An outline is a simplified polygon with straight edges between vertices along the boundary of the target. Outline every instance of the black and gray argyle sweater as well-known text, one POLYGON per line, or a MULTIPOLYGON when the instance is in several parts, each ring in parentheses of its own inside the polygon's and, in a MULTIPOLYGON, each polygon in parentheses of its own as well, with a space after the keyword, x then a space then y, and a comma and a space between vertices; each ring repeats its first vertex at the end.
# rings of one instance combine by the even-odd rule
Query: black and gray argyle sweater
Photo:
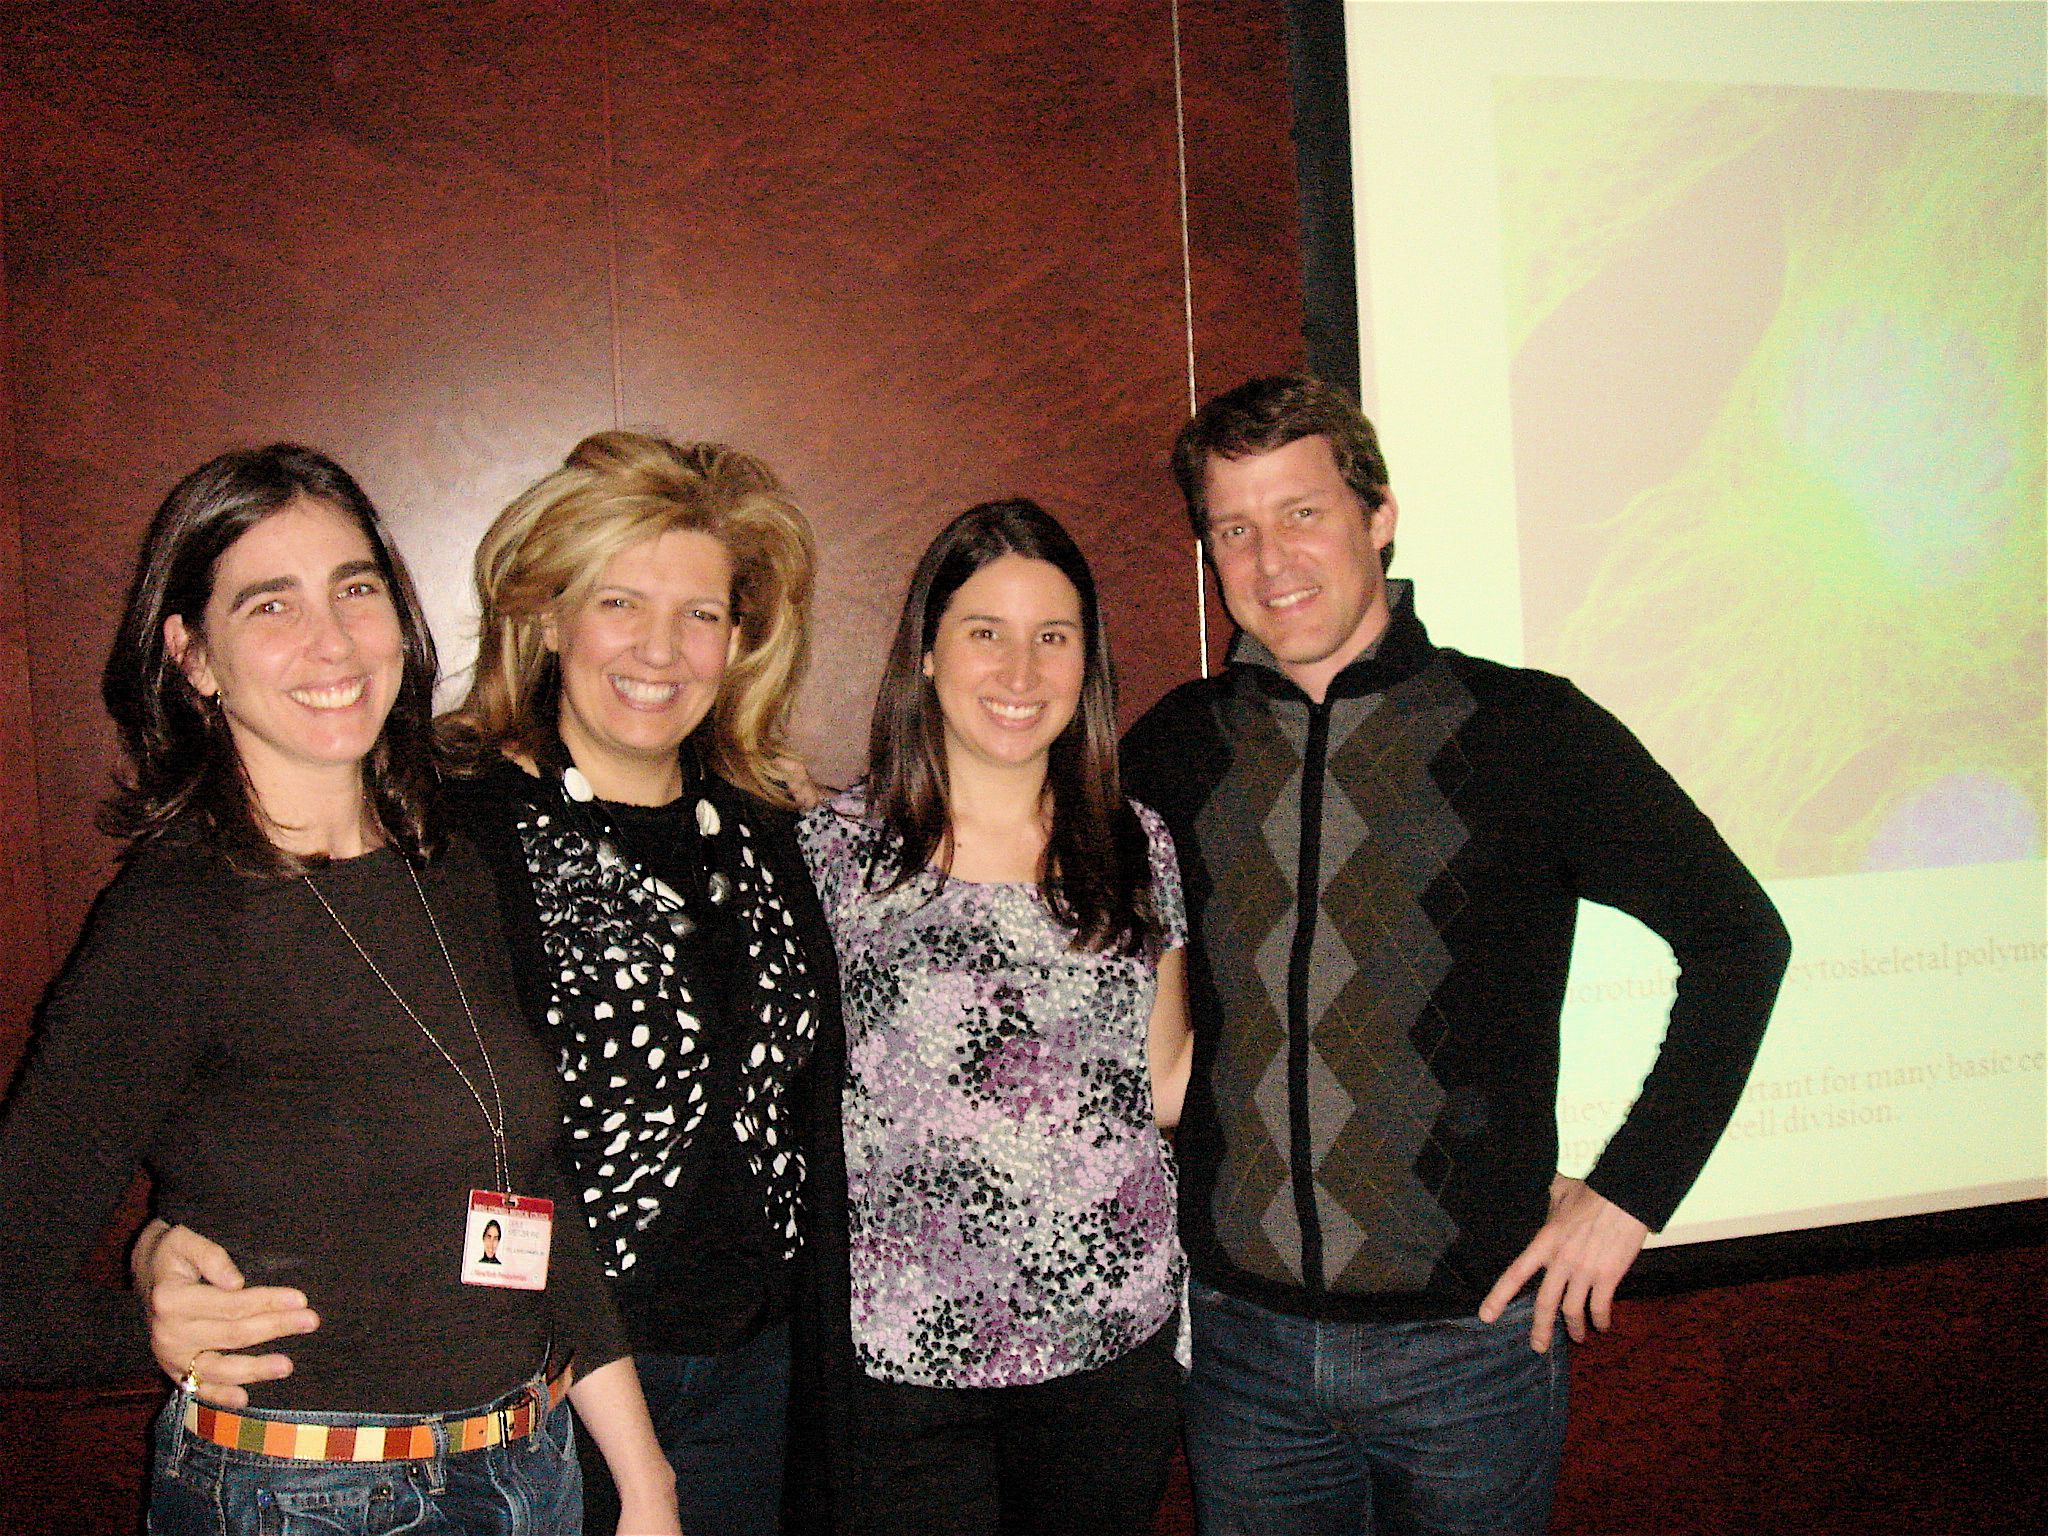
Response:
POLYGON ((1339 674, 1319 704, 1288 682, 1263 646, 1241 634, 1221 675, 1175 689, 1140 720, 1124 742, 1124 787, 1163 815, 1178 846, 1188 905, 1196 1064, 1179 1133, 1182 1238, 1198 1280, 1279 1311, 1343 1320, 1467 1315, 1543 1223, 1555 1164, 1559 1021, 1579 899, 1625 910, 1670 944, 1681 972, 1663 1046, 1631 1111, 1589 1176, 1595 1189, 1655 1228, 1664 1224, 1700 1171, 1737 1104, 1789 955, 1789 940, 1768 898, 1704 816, 1623 725, 1562 678, 1470 657, 1430 643, 1405 582, 1390 583, 1395 617, 1374 650, 1339 674))

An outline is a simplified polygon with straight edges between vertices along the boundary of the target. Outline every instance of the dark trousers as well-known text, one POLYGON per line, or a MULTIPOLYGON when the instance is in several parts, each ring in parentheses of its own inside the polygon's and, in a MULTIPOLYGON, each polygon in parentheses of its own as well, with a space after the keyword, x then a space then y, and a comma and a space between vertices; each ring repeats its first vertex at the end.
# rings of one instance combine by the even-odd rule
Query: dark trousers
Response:
POLYGON ((863 1377, 859 1386, 860 1531, 899 1536, 1140 1536, 1150 1530, 1163 1494, 1178 1430, 1181 1371, 1172 1354, 1176 1321, 1171 1319, 1152 1339, 1104 1367, 1042 1383, 1017 1387, 949 1389, 911 1386, 863 1377))
MULTIPOLYGON (((683 1531, 714 1536, 773 1536, 779 1525, 788 1401, 789 1328, 779 1322, 749 1341, 716 1356, 636 1354, 635 1361, 658 1439, 675 1472, 683 1531)), ((616 1491, 589 1435, 578 1437, 585 1450, 585 1530, 611 1536, 619 1517, 616 1491)))

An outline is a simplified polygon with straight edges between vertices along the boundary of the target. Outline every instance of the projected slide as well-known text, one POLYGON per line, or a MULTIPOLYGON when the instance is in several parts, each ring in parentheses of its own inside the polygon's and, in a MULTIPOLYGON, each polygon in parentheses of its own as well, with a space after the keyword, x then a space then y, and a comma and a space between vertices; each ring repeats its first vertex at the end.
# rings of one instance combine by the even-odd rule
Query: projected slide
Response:
MULTIPOLYGON (((1441 639, 1568 675, 1624 718, 1700 801, 1781 902, 1798 949, 1765 1055, 1735 1126, 1669 1235, 1678 1241, 2022 1198, 2048 1193, 2044 1057, 2044 318, 2042 13, 2040 6, 1371 5, 1349 6, 1365 386, 1404 505, 1401 546, 1441 639), (1410 305, 1436 305, 1432 360, 1404 356, 1419 334, 1410 305), (1412 155, 1434 170, 1431 212, 1414 219, 1412 155), (1434 272, 1429 241, 1449 238, 1460 254, 1434 272), (1432 527, 1441 496, 1461 507, 1447 531, 1432 527)), ((1674 978, 1668 951, 1628 920, 1589 909, 1574 967, 1559 1125, 1568 1169, 1583 1170, 1626 1108, 1653 1053, 1674 978)))
POLYGON ((1504 80, 1495 88, 1527 659, 1570 675, 1626 717, 1768 878, 2039 858, 2043 849, 2041 103, 1948 95, 1504 80), (1589 354, 1603 364, 1603 399, 1583 375, 1589 354), (1579 470, 1601 463, 1597 495, 1579 470))

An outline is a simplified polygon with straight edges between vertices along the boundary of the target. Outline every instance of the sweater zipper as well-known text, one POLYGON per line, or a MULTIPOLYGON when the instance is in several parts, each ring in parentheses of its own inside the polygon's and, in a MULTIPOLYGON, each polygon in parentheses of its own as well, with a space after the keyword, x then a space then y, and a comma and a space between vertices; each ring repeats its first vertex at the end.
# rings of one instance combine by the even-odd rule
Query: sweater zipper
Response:
POLYGON ((1325 1292, 1322 1233, 1315 1201, 1315 1174, 1308 1086, 1310 1035, 1308 991, 1312 955, 1319 918, 1321 825, 1330 707, 1325 701, 1310 703, 1302 771, 1296 905, 1297 921, 1290 955, 1287 991, 1288 1025, 1288 1088, 1291 1180, 1301 1239, 1303 1285, 1312 1296, 1325 1292))

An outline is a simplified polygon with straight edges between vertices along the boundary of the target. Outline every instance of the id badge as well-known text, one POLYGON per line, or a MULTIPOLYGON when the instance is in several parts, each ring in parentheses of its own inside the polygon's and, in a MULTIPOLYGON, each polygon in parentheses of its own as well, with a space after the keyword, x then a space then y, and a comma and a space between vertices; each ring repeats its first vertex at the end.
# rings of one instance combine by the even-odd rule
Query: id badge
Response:
POLYGON ((485 1190, 470 1191, 461 1272, 462 1283, 492 1287, 543 1290, 547 1281, 554 1203, 549 1199, 485 1190))

